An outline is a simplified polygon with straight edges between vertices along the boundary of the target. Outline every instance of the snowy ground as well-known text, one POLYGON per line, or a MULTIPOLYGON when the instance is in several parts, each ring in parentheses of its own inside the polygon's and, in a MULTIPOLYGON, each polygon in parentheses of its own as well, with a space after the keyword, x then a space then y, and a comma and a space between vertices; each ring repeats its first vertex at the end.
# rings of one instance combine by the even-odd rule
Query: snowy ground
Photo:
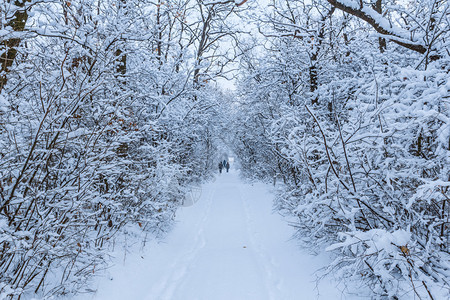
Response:
POLYGON ((293 231, 279 215, 272 213, 272 196, 264 184, 243 184, 236 172, 230 171, 219 176, 215 182, 202 186, 202 193, 197 202, 190 206, 182 207, 177 214, 177 223, 174 229, 163 242, 150 243, 143 252, 127 253, 125 263, 121 254, 115 266, 108 271, 110 275, 98 281, 96 295, 80 295, 78 299, 112 300, 117 299, 161 300, 168 299, 192 300, 196 299, 211 300, 224 299, 228 300, 299 299, 348 299, 328 280, 322 280, 317 287, 314 272, 328 263, 326 257, 314 257, 300 250, 294 241, 290 240, 293 231))

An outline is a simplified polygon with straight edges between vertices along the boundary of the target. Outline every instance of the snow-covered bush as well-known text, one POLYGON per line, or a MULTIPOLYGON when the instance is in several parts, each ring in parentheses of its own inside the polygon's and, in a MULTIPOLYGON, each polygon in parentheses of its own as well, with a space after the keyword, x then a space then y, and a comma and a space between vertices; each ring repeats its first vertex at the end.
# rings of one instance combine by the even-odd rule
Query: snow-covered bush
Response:
POLYGON ((249 133, 238 135, 234 143, 240 151, 246 172, 270 179, 278 169, 285 182, 279 189, 276 208, 297 218, 298 237, 318 249, 327 248, 337 256, 329 271, 339 270, 340 278, 362 282, 378 297, 409 298, 414 295, 423 298, 442 299, 449 296, 449 206, 450 118, 449 104, 450 88, 448 41, 448 4, 425 2, 416 7, 382 5, 388 12, 374 22, 365 13, 377 14, 363 3, 353 5, 351 1, 328 1, 334 8, 318 0, 310 5, 301 1, 274 1, 273 8, 276 12, 259 19, 266 26, 261 30, 272 41, 265 43, 265 51, 257 62, 247 59, 254 68, 242 72, 240 106, 244 108, 249 133), (368 26, 353 21, 339 9, 364 20, 368 26), (411 31, 412 43, 399 37, 405 37, 399 26, 411 31), (250 162, 255 159, 263 164, 264 171, 253 167, 250 162), (392 25, 391 29, 382 27, 388 23, 376 23, 389 17, 392 25), (386 35, 373 39, 371 28, 386 35), (396 15, 403 15, 403 21, 393 20, 396 15), (421 26, 404 25, 410 21, 421 26), (431 51, 423 54, 424 45, 431 51), (396 43, 386 43, 385 37, 396 43), (414 14, 418 19, 409 19, 414 14))
POLYGON ((211 26, 222 26, 232 5, 222 4, 204 6, 200 13, 196 1, 177 2, 117 1, 7 1, 0 2, 1 21, 0 34, 0 67, 0 297, 20 298, 39 292, 43 297, 81 291, 86 280, 104 266, 108 248, 113 244, 114 237, 129 225, 157 234, 168 230, 189 184, 209 178, 216 143, 214 139, 216 127, 212 120, 215 113, 215 87, 205 81, 223 73, 211 63, 225 61, 225 57, 216 53, 216 41, 233 33, 227 29, 211 33, 204 31, 211 26), (201 13, 208 13, 208 23, 201 17, 201 13), (204 35, 203 45, 199 44, 199 37, 204 35))

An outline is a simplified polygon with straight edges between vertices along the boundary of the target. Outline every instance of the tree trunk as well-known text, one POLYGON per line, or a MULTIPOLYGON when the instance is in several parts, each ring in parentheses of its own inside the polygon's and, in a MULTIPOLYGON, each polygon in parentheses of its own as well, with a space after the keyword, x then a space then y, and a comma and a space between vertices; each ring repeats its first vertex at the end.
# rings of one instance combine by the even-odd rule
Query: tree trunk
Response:
MULTIPOLYGON (((0 42, 0 46, 3 52, 1 53, 0 58, 1 71, 0 80, 0 92, 7 83, 7 77, 6 75, 9 71, 9 69, 12 65, 17 55, 17 48, 21 42, 21 38, 12 38, 0 42)), ((10 26, 14 31, 19 32, 24 30, 28 16, 27 10, 18 10, 14 13, 13 17, 6 25, 6 27, 10 26)), ((30 0, 18 0, 13 3, 16 7, 24 8, 26 2, 30 0)), ((10 4, 10 0, 6 1, 10 4)))
MULTIPOLYGON (((386 40, 383 38, 379 37, 378 39, 379 45, 379 49, 381 53, 384 53, 386 49, 386 40)), ((376 2, 373 6, 374 10, 381 15, 382 13, 382 0, 376 0, 376 2)))

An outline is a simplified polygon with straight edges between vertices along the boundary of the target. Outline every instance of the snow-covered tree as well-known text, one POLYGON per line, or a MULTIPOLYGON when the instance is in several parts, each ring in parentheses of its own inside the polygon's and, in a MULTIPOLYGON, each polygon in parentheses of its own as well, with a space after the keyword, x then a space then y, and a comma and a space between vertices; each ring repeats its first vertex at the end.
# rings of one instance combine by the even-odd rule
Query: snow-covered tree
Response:
POLYGON ((277 208, 298 218, 298 237, 314 245, 321 245, 336 253, 336 259, 328 271, 339 270, 340 277, 363 283, 371 288, 376 295, 397 298, 407 294, 436 299, 448 297, 450 288, 447 276, 449 252, 448 216, 450 137, 448 133, 449 120, 448 101, 449 94, 448 3, 436 1, 413 3, 404 6, 393 1, 356 2, 348 1, 273 1, 265 15, 257 17, 264 40, 264 49, 257 59, 242 61, 251 67, 241 73, 239 106, 243 111, 241 119, 247 129, 236 135, 235 146, 242 157, 245 173, 271 180, 278 172, 284 180, 278 195, 277 208))
POLYGON ((220 39, 233 35, 233 29, 226 26, 226 16, 234 12, 234 4, 210 4, 199 1, 177 1, 109 0, 105 1, 1 1, 0 53, 1 73, 0 91, 0 297, 19 298, 34 292, 47 296, 77 292, 89 277, 104 266, 107 256, 105 252, 122 229, 132 226, 157 234, 167 230, 190 184, 210 178, 212 162, 217 143, 214 117, 217 113, 216 86, 205 81, 226 75, 223 66, 231 60, 226 53, 217 52, 220 39), (197 84, 201 74, 203 84, 197 84), (209 16, 205 22, 205 10, 209 16))

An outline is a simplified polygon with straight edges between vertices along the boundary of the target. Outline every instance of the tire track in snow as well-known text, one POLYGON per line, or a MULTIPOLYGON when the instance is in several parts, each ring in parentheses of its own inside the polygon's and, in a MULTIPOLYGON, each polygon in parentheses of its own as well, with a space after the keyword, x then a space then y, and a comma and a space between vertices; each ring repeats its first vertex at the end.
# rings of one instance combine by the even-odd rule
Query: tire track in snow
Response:
POLYGON ((207 204, 201 219, 196 224, 194 229, 197 233, 193 245, 188 252, 184 252, 178 256, 174 263, 167 268, 168 271, 160 282, 160 283, 156 285, 154 289, 147 298, 149 300, 170 300, 175 292, 180 283, 186 276, 190 266, 200 250, 205 247, 206 243, 203 228, 207 220, 210 213, 212 203, 212 199, 216 190, 215 184, 209 192, 206 198, 207 204))
POLYGON ((276 279, 273 270, 276 269, 276 264, 273 258, 266 254, 267 252, 262 245, 262 243, 257 241, 260 240, 260 235, 256 229, 255 231, 256 226, 250 212, 250 207, 247 200, 248 196, 246 193, 243 193, 240 187, 238 187, 241 200, 243 204, 247 224, 246 228, 253 251, 257 254, 257 260, 259 264, 263 270, 265 284, 268 291, 269 299, 275 300, 279 299, 279 295, 282 294, 282 279, 276 279))

